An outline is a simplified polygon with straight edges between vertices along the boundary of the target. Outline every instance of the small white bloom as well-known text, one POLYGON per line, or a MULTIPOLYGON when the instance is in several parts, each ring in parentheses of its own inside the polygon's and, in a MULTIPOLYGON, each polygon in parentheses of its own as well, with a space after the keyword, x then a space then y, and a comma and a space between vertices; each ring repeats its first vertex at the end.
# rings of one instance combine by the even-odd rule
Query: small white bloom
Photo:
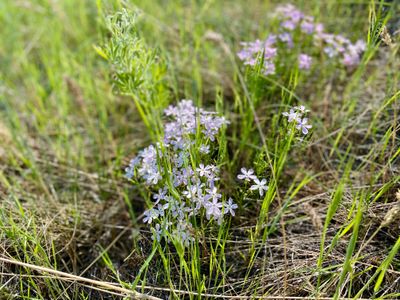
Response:
POLYGON ((254 181, 255 184, 250 187, 250 190, 255 191, 253 190, 258 190, 261 197, 262 196, 264 195, 264 191, 266 191, 268 190, 268 186, 266 186, 267 181, 265 180, 267 179, 262 179, 261 181, 258 178, 254 179, 254 181))
POLYGON ((252 169, 246 170, 246 168, 241 168, 241 174, 237 175, 237 177, 238 179, 248 181, 253 180, 257 178, 254 174, 254 170, 252 169))

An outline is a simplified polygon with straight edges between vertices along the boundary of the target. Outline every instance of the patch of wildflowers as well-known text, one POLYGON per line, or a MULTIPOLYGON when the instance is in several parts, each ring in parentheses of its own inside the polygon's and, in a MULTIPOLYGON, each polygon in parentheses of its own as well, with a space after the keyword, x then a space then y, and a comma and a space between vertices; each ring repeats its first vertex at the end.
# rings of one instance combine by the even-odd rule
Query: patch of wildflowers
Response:
MULTIPOLYGON (((207 164, 211 159, 207 154, 211 153, 211 148, 222 128, 229 123, 225 118, 216 114, 194 106, 192 100, 183 100, 175 106, 171 105, 163 112, 169 121, 164 124, 164 136, 162 142, 150 146, 139 152, 126 169, 126 177, 130 178, 134 177, 140 183, 144 183, 152 190, 156 191, 152 196, 154 202, 151 208, 145 211, 143 221, 152 225, 153 239, 160 241, 163 237, 168 241, 167 236, 178 240, 186 246, 194 239, 190 235, 192 218, 201 217, 203 211, 208 220, 213 219, 221 224, 224 216, 222 212, 224 205, 223 199, 227 198, 220 192, 219 183, 219 168, 212 163, 207 164), (205 162, 193 161, 191 152, 201 153, 205 162), (196 146, 198 137, 202 140, 200 148, 196 146)), ((232 216, 237 205, 230 199, 228 203, 228 209, 232 216)))
MULTIPOLYGON (((354 43, 345 37, 339 34, 335 35, 326 32, 322 23, 316 23, 312 16, 307 16, 292 4, 278 6, 275 12, 275 16, 279 19, 280 26, 276 33, 269 36, 263 41, 258 39, 253 42, 241 42, 242 49, 237 54, 238 58, 246 65, 255 66, 259 60, 263 62, 262 71, 264 75, 276 74, 276 58, 282 52, 286 53, 295 46, 300 51, 309 47, 305 44, 310 38, 317 49, 321 49, 331 59, 337 58, 336 61, 346 67, 354 67, 360 63, 362 53, 366 50, 366 45, 364 41, 360 40, 354 43), (304 35, 300 39, 296 39, 296 46, 294 43, 294 32, 299 32, 304 35)), ((298 56, 298 61, 299 69, 304 70, 310 70, 312 63, 312 56, 303 53, 298 56)))

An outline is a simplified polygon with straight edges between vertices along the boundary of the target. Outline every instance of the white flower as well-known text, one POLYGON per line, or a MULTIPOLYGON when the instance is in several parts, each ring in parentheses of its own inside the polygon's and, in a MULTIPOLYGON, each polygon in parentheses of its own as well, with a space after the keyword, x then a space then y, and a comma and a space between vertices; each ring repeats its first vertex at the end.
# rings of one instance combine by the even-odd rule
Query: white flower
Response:
POLYGON ((265 180, 267 179, 262 179, 261 181, 257 178, 255 178, 254 181, 255 184, 250 187, 250 190, 255 191, 253 190, 258 190, 261 197, 262 196, 264 195, 264 191, 266 191, 268 190, 268 186, 266 186, 267 181, 265 180))
POLYGON ((245 168, 241 168, 241 171, 242 173, 238 175, 237 176, 238 179, 247 181, 254 180, 257 178, 254 174, 254 170, 252 169, 246 170, 245 168))
POLYGON ((208 166, 204 166, 204 164, 200 164, 198 168, 196 170, 199 174, 199 176, 204 177, 202 176, 207 177, 208 177, 210 173, 210 167, 208 166))

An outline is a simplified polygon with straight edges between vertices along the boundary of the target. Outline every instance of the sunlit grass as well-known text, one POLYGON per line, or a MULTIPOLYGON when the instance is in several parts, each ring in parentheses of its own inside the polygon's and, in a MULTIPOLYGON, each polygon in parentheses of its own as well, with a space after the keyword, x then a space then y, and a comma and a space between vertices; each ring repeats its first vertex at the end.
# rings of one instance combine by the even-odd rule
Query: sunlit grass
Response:
MULTIPOLYGON (((297 53, 290 51, 278 57, 284 67, 274 76, 263 75, 261 66, 245 67, 235 54, 241 50, 240 42, 266 38, 278 30, 279 24, 272 14, 279 1, 190 1, 15 1, 8 0, 0 2, 0 58, 0 257, 2 269, 0 276, 0 299, 116 299, 137 290, 139 299, 146 296, 197 299, 288 296, 342 298, 399 298, 399 196, 395 195, 399 185, 399 69, 397 25, 398 4, 380 1, 294 1, 297 7, 324 24, 329 32, 346 36, 352 40, 363 39, 368 44, 359 64, 351 70, 330 62, 306 41, 303 49, 314 55, 311 69, 305 72, 296 67, 297 53), (221 168, 221 190, 238 204, 235 216, 225 218, 221 225, 201 215, 193 224, 193 242, 186 246, 172 237, 170 243, 152 240, 152 229, 143 222, 143 212, 151 206, 152 191, 146 186, 128 181, 123 175, 130 159, 141 149, 160 140, 166 119, 162 111, 170 104, 176 105, 182 99, 192 99, 195 105, 223 116, 231 122, 218 135, 211 161, 221 168), (281 114, 296 105, 306 105, 312 130, 300 142, 281 114), (262 197, 236 178, 242 167, 253 168, 259 178, 267 178, 269 188, 262 197), (115 15, 126 9, 128 31, 118 31, 115 15)), ((197 166, 202 161, 193 149, 188 163, 197 166)), ((171 167, 168 159, 163 165, 171 167)))

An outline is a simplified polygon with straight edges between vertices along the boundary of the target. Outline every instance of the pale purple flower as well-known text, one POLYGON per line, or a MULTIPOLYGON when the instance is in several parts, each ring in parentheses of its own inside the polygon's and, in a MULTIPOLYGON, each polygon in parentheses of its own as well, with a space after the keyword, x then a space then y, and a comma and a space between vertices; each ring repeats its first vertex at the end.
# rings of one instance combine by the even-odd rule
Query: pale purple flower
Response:
POLYGON ((131 179, 134 175, 134 169, 130 167, 126 167, 128 168, 125 168, 125 176, 127 179, 131 179))
POLYGON ((366 46, 367 46, 365 42, 366 41, 360 40, 359 40, 354 44, 355 50, 358 54, 359 54, 365 51, 366 50, 366 46))
POLYGON ((264 54, 265 59, 269 60, 270 59, 274 58, 277 54, 277 49, 275 48, 269 47, 265 47, 264 54))
POLYGON ((259 191, 260 196, 262 196, 264 195, 264 191, 266 191, 268 190, 268 186, 265 184, 267 183, 266 179, 262 179, 261 181, 257 178, 255 178, 254 181, 255 184, 250 187, 250 190, 254 191, 257 190, 259 191))
POLYGON ((160 225, 161 224, 156 224, 154 228, 153 229, 153 233, 152 238, 153 240, 157 240, 159 243, 163 234, 163 231, 160 225))
POLYGON ((212 199, 214 201, 218 201, 222 196, 218 191, 217 187, 213 187, 212 189, 208 189, 206 190, 208 194, 207 194, 205 198, 206 198, 206 200, 212 199))
POLYGON ((266 48, 269 47, 273 46, 276 42, 277 40, 277 36, 273 34, 272 34, 270 35, 269 35, 265 42, 265 46, 266 48))
POLYGON ((293 46, 293 39, 290 33, 285 32, 285 33, 280 34, 278 37, 278 39, 282 42, 286 43, 289 48, 292 48, 293 46))
POLYGON ((299 68, 305 70, 309 70, 311 66, 312 60, 312 59, 309 55, 305 54, 300 54, 298 58, 298 60, 299 68))
POLYGON ((153 220, 159 217, 159 211, 156 209, 150 209, 146 211, 145 210, 144 215, 143 222, 146 223, 151 224, 153 220))
POLYGON ((166 109, 164 111, 165 115, 170 116, 174 116, 178 115, 179 111, 178 111, 177 107, 176 107, 172 105, 171 105, 166 109))
POLYGON ((342 63, 346 66, 350 67, 353 66, 358 65, 360 61, 360 59, 358 55, 353 53, 345 53, 343 57, 342 63))
POLYGON ((160 188, 157 193, 153 195, 153 199, 157 201, 154 203, 158 203, 160 201, 165 199, 166 197, 167 192, 166 188, 160 189, 162 188, 160 188))
POLYGON ((251 52, 246 49, 242 49, 241 51, 237 53, 238 58, 243 61, 252 58, 253 54, 252 52, 251 52))
POLYGON ((208 177, 210 174, 210 167, 208 166, 204 166, 204 164, 200 164, 198 168, 196 170, 199 174, 199 176, 204 177, 208 177))
MULTIPOLYGON (((160 226, 159 222, 152 228, 154 240, 160 241, 169 225, 171 231, 169 236, 180 239, 186 246, 192 239, 189 232, 190 224, 185 220, 200 213, 200 210, 204 209, 208 218, 213 217, 221 225, 223 215, 221 209, 223 205, 220 201, 222 194, 218 192, 219 168, 214 165, 199 164, 195 171, 192 167, 193 163, 191 153, 197 145, 196 137, 199 130, 205 134, 200 136, 201 142, 198 151, 205 155, 211 152, 208 139, 213 142, 223 126, 229 123, 226 119, 215 112, 209 112, 194 106, 192 100, 183 100, 176 105, 169 106, 164 112, 170 119, 164 126, 164 136, 161 142, 143 149, 129 165, 126 169, 126 176, 130 178, 136 176, 149 186, 161 184, 165 186, 152 195, 155 202, 154 207, 144 212, 143 222, 150 224, 157 218, 164 224, 160 226), (167 159, 171 165, 167 168, 160 159, 167 159), (175 189, 169 190, 169 182, 174 185, 175 189)), ((264 42, 257 41, 253 43, 249 43, 250 47, 249 51, 258 51, 264 47, 264 42)), ((231 203, 231 211, 236 207, 231 203)))
POLYGON ((303 32, 310 35, 311 34, 314 32, 315 26, 313 22, 312 18, 308 17, 310 18, 305 19, 301 24, 300 27, 302 31, 303 32))
POLYGON ((238 174, 237 177, 238 179, 248 181, 255 180, 257 178, 254 173, 254 170, 252 169, 247 170, 246 168, 241 168, 241 174, 238 174))
POLYGON ((244 65, 255 66, 257 61, 256 58, 252 58, 247 60, 244 62, 244 65))
POLYGON ((207 145, 202 144, 201 146, 200 144, 199 151, 200 153, 205 154, 209 154, 210 152, 210 147, 211 146, 207 145))
POLYGON ((229 213, 233 216, 235 216, 235 209, 239 208, 238 207, 238 205, 233 202, 232 198, 230 198, 227 200, 229 201, 224 204, 224 214, 228 214, 229 213))
POLYGON ((329 56, 327 57, 332 58, 338 54, 337 50, 336 50, 332 47, 326 47, 322 50, 329 56))
POLYGON ((275 74, 275 65, 274 63, 269 61, 265 61, 263 67, 263 74, 267 76, 268 75, 275 74))
POLYGON ((291 20, 287 20, 283 22, 282 21, 281 25, 283 28, 291 31, 295 29, 296 27, 296 23, 291 20))
POLYGON ((207 202, 206 207, 206 216, 208 220, 209 220, 212 215, 215 219, 219 219, 221 215, 221 209, 223 205, 221 202, 218 202, 218 199, 213 199, 212 202, 207 202))
POLYGON ((297 121, 298 117, 298 113, 293 110, 295 109, 290 109, 290 111, 288 112, 283 112, 282 115, 288 118, 288 122, 297 121))
POLYGON ((306 118, 302 118, 304 119, 299 119, 297 125, 296 124, 296 129, 301 130, 304 135, 305 135, 310 131, 308 130, 313 127, 307 123, 308 121, 308 119, 306 118))
POLYGON ((315 26, 315 32, 319 35, 323 33, 324 29, 324 25, 321 23, 317 23, 315 26))
POLYGON ((299 10, 294 7, 289 11, 288 12, 288 16, 293 22, 297 23, 301 21, 304 17, 304 14, 299 10))
POLYGON ((156 185, 162 178, 159 172, 157 171, 152 171, 154 172, 150 172, 146 175, 143 177, 146 179, 146 183, 149 185, 156 185))
POLYGON ((188 186, 186 191, 183 191, 183 195, 187 198, 193 200, 196 198, 198 191, 198 190, 197 186, 190 186, 190 187, 188 186))

